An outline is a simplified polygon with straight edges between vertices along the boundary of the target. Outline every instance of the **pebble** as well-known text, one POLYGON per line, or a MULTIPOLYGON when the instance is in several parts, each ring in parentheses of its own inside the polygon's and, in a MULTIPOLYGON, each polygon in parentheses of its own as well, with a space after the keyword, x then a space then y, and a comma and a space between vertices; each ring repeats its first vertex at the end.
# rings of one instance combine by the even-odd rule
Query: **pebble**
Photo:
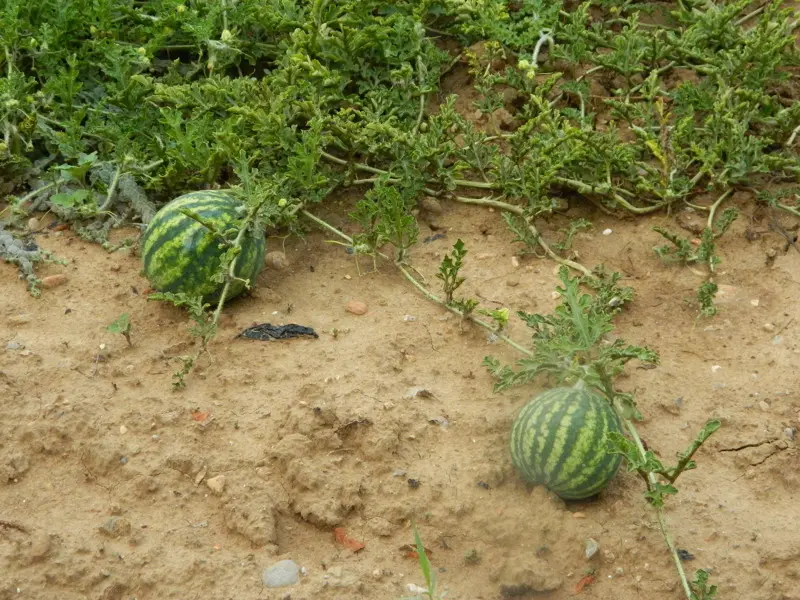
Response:
POLYGON ((28 231, 37 231, 39 230, 41 226, 40 221, 35 217, 33 217, 28 220, 27 225, 28 231))
POLYGON ((784 434, 789 440, 793 440, 795 439, 796 429, 792 427, 788 427, 784 429, 784 434))
POLYGON ((599 545, 597 541, 592 538, 588 538, 586 542, 585 549, 585 556, 587 560, 592 558, 599 550, 599 545))
POLYGON ((262 575, 262 580, 265 586, 271 588, 290 586, 296 584, 299 579, 299 567, 294 561, 286 559, 278 562, 269 567, 265 568, 262 575))
POLYGON ((750 304, 754 307, 758 307, 760 303, 760 300, 758 299, 751 299, 750 304))
POLYGON ((126 519, 114 516, 109 519, 99 527, 99 531, 108 537, 117 538, 127 535, 131 532, 131 523, 126 519))
POLYGON ((6 350, 18 350, 24 348, 24 344, 20 343, 21 342, 9 341, 6 346, 6 350))
POLYGON ((506 285, 509 287, 517 287, 520 283, 518 279, 510 279, 506 281, 506 285))
POLYGON ((225 475, 219 475, 212 478, 209 478, 206 482, 207 487, 214 493, 218 495, 222 494, 224 490, 226 482, 225 475))
POLYGON ((405 322, 413 322, 417 320, 417 319, 415 316, 407 314, 408 315, 404 315, 403 320, 405 322))
POLYGON ((273 251, 267 253, 265 256, 264 261, 266 265, 271 267, 276 270, 282 271, 289 267, 289 262, 284 252, 280 251, 273 251))
POLYGON ((775 330, 775 325, 772 323, 765 323, 763 326, 764 331, 769 332, 771 332, 775 330))
POLYGON ((356 315, 363 315, 367 313, 368 308, 366 303, 356 300, 350 300, 345 306, 345 310, 350 313, 356 315))
POLYGON ((41 280, 42 287, 47 288, 53 288, 57 287, 66 283, 68 279, 65 274, 58 274, 45 277, 41 280))
POLYGON ((519 268, 520 264, 519 258, 516 256, 512 256, 511 259, 512 266, 515 268, 519 268))
POLYGON ((765 412, 770 410, 770 405, 764 400, 760 400, 759 405, 760 409, 765 412))
POLYGON ((611 235, 612 231, 612 229, 608 228, 604 230, 603 229, 602 235, 606 236, 611 235))
POLYGON ((427 196, 421 200, 420 204, 421 208, 433 214, 442 214, 443 210, 441 203, 435 198, 427 196))
POLYGON ((711 367, 711 371, 715 373, 721 369, 721 366, 719 365, 714 365, 711 367))
POLYGON ((124 425, 121 425, 119 429, 120 434, 124 435, 125 434, 128 432, 128 428, 124 425))

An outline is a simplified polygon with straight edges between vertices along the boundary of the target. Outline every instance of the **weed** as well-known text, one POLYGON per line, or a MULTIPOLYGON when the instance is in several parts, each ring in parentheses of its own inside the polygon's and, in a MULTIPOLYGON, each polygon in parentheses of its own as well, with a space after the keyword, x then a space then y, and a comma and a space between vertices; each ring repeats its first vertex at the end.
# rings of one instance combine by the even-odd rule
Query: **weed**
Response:
POLYGON ((111 333, 120 334, 124 336, 129 346, 132 346, 131 333, 132 327, 129 314, 123 313, 113 322, 107 326, 106 330, 111 333))
POLYGON ((446 594, 445 592, 439 592, 437 588, 437 580, 436 573, 433 568, 427 555, 416 525, 413 525, 416 553, 418 557, 418 562, 425 581, 425 591, 411 597, 404 598, 404 600, 440 600, 444 598, 446 594))

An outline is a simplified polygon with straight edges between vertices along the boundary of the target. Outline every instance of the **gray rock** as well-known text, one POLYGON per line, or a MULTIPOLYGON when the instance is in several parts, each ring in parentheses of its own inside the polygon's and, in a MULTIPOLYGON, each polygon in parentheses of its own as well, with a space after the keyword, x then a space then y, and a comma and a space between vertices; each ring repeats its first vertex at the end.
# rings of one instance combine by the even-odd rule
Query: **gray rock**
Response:
POLYGON ((262 576, 262 581, 266 587, 273 588, 295 585, 299 580, 299 575, 300 569, 294 561, 286 559, 278 562, 264 569, 262 576))

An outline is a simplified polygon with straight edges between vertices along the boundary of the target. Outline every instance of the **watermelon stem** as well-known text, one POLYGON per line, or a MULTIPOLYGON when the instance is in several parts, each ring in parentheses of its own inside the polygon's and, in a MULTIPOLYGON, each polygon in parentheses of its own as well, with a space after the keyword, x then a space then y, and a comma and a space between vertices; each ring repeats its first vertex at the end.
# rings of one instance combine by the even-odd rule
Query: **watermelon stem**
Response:
MULTIPOLYGON (((250 228, 255 221, 262 206, 268 202, 269 198, 265 197, 261 201, 253 204, 250 208, 247 215, 240 225, 236 238, 230 244, 230 248, 238 250, 231 261, 225 276, 225 282, 223 287, 215 310, 213 314, 210 329, 212 338, 216 330, 218 321, 233 282, 238 279, 235 275, 237 262, 240 256, 244 238, 250 228)), ((250 288, 250 280, 245 280, 246 286, 250 288)), ((204 347, 207 342, 204 336, 204 347)))
MULTIPOLYGON (((651 504, 655 510, 660 530, 671 555, 683 589, 687 598, 691 598, 691 590, 679 555, 669 530, 663 506, 656 506, 651 504)), ((642 458, 646 458, 646 451, 636 428, 630 420, 622 418, 622 421, 634 442, 642 458)), ((652 471, 648 471, 645 478, 647 484, 648 490, 654 489, 658 484, 655 475, 652 471)))
MULTIPOLYGON (((430 300, 462 318, 469 320, 486 329, 512 347, 532 358, 534 353, 505 335, 497 331, 497 327, 491 323, 486 322, 448 303, 430 291, 415 277, 408 270, 407 266, 395 260, 395 265, 401 272, 423 295, 430 300)), ((330 231, 340 237, 352 246, 354 242, 352 238, 325 221, 303 208, 301 214, 318 225, 330 231)), ((388 256, 376 250, 376 254, 387 260, 391 260, 388 256)))

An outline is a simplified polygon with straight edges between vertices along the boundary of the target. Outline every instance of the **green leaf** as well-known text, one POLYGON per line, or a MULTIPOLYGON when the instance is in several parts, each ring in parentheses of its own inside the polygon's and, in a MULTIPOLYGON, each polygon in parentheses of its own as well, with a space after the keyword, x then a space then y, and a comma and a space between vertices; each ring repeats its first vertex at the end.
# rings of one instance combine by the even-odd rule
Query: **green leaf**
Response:
POLYGON ((60 193, 52 195, 49 200, 51 203, 65 208, 72 209, 76 208, 84 204, 91 195, 91 191, 86 189, 78 189, 73 191, 65 193, 60 193))
POLYGON ((113 322, 106 327, 107 331, 120 334, 130 330, 131 324, 130 319, 130 315, 127 313, 123 313, 113 322))

